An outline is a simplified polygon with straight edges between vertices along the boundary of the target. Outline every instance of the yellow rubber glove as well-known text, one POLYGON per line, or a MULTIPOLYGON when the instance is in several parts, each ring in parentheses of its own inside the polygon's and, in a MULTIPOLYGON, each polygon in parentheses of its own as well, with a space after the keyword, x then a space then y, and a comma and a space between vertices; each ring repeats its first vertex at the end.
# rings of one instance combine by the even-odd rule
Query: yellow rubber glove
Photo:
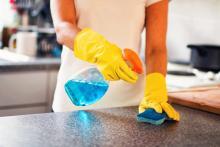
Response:
POLYGON ((161 113, 164 111, 168 116, 170 118, 174 120, 179 121, 180 117, 178 112, 169 104, 167 103, 168 99, 165 79, 163 75, 159 73, 152 73, 146 76, 146 84, 145 95, 141 102, 139 106, 139 113, 141 113, 145 111, 146 109, 150 108, 154 109, 157 113, 161 113))
POLYGON ((102 74, 106 80, 118 80, 122 79, 123 80, 131 83, 135 83, 136 82, 138 78, 136 73, 131 70, 126 63, 123 58, 122 51, 120 48, 106 40, 104 37, 91 29, 87 28, 85 28, 76 35, 74 42, 74 53, 76 57, 80 58, 80 59, 91 63, 95 63, 102 74))

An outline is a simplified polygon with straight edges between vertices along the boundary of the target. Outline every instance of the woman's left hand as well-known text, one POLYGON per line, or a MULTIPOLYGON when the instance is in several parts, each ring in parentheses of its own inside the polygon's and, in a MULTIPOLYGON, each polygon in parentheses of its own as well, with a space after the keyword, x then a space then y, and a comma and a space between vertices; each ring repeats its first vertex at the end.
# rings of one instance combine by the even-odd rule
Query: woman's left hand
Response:
POLYGON ((145 95, 141 102, 139 106, 139 113, 141 113, 150 108, 154 109, 157 113, 161 113, 164 111, 168 116, 170 118, 174 120, 179 121, 180 120, 180 116, 178 112, 168 103, 167 104, 168 99, 165 79, 163 75, 159 73, 152 73, 146 76, 146 84, 145 95))

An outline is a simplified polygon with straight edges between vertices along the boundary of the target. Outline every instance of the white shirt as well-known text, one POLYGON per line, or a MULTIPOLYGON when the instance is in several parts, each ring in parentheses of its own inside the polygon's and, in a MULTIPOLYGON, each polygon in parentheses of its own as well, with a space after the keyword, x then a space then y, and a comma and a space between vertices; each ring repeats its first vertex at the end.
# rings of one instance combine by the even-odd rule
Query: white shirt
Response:
MULTIPOLYGON (((106 39, 113 43, 118 45, 121 49, 128 48, 135 50, 138 52, 140 51, 141 34, 144 28, 145 20, 145 8, 161 0, 74 0, 75 4, 77 16, 77 21, 78 27, 82 29, 86 27, 92 28, 94 30, 106 37, 106 39)), ((53 108, 54 112, 64 111, 68 111, 84 109, 105 108, 110 107, 114 107, 131 106, 138 105, 144 95, 144 74, 139 76, 137 83, 131 84, 125 82, 121 80, 119 81, 110 82, 109 88, 106 94, 101 100, 94 104, 89 106, 79 107, 73 105, 66 94, 64 89, 64 85, 69 78, 75 73, 82 69, 90 66, 91 64, 76 58, 71 50, 64 46, 63 49, 61 59, 61 65, 57 81, 57 85, 54 97, 53 108)))

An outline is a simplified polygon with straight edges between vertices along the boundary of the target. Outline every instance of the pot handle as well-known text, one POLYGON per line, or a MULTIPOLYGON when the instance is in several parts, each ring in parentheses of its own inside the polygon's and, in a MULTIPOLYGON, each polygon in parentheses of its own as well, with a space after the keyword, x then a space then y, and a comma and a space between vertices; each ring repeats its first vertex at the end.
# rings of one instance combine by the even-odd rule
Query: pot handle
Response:
POLYGON ((205 49, 204 50, 202 46, 194 45, 188 45, 186 46, 192 50, 196 50, 200 56, 204 56, 203 57, 207 55, 207 51, 205 49))
POLYGON ((190 49, 197 49, 201 46, 195 45, 188 45, 186 46, 190 49))

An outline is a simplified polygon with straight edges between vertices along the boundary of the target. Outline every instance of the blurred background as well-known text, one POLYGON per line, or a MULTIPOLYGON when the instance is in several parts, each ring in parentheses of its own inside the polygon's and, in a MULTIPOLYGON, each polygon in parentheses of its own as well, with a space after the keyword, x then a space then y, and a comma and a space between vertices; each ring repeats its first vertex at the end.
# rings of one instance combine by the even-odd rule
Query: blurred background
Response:
MULTIPOLYGON (((56 83, 56 79, 60 64, 60 58, 62 50, 62 46, 57 43, 50 12, 50 0, 1 0, 0 3, 0 89, 0 116, 50 112, 53 99, 53 95, 56 83)), ((168 57, 169 61, 168 66, 167 84, 170 91, 178 89, 205 86, 215 85, 220 83, 220 0, 171 0, 169 4, 169 10, 168 33, 167 37, 168 57)), ((144 41, 142 41, 142 50, 140 54, 144 59, 144 41)), ((145 40, 145 35, 143 32, 142 39, 145 40)))
MULTIPOLYGON (((0 8, 3 13, 0 14, 1 41, 0 42, 1 48, 8 47, 11 49, 15 47, 20 45, 20 37, 23 38, 31 34, 31 33, 21 34, 24 32, 32 32, 32 37, 35 33, 33 40, 30 39, 30 41, 36 40, 36 45, 32 51, 26 51, 21 49, 20 52, 25 52, 22 54, 29 54, 33 56, 40 57, 60 57, 61 51, 61 46, 56 42, 56 38, 55 33, 53 27, 52 20, 50 12, 50 1, 48 0, 5 0, 1 2, 0 8), (18 43, 16 45, 15 43, 13 34, 19 34, 16 39, 18 43)), ((19 51, 14 50, 18 53, 19 51)))

